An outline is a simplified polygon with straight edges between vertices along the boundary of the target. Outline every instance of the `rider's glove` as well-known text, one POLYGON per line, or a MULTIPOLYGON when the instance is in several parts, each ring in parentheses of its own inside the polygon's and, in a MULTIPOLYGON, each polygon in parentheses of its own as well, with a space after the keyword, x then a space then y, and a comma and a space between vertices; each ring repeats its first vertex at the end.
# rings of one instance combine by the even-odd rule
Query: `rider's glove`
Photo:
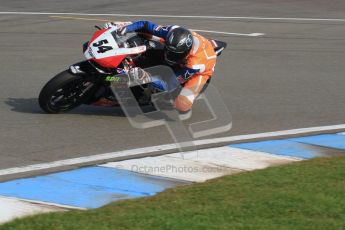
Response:
POLYGON ((130 78, 131 79, 132 79, 136 82, 140 84, 146 84, 150 82, 151 82, 151 77, 149 73, 138 67, 134 67, 134 68, 129 69, 128 74, 130 78))

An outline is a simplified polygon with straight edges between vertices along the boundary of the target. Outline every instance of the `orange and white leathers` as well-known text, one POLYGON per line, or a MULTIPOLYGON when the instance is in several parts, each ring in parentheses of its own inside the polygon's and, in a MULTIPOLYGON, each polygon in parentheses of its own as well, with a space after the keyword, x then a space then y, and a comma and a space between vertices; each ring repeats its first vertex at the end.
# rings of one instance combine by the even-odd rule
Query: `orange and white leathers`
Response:
POLYGON ((214 50, 214 47, 210 41, 202 36, 192 31, 193 39, 193 46, 187 58, 187 62, 185 67, 192 69, 198 69, 199 71, 191 76, 184 84, 182 89, 179 94, 175 100, 175 108, 181 112, 185 112, 189 111, 192 107, 194 101, 201 91, 206 83, 213 74, 216 63, 217 56, 214 50))

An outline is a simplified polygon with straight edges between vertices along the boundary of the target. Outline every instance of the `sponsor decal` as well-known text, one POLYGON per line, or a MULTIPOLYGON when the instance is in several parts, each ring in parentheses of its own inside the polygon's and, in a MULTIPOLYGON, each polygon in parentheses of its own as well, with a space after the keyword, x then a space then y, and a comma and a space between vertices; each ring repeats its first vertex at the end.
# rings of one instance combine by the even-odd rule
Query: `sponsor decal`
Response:
POLYGON ((186 38, 181 39, 177 45, 177 47, 182 46, 183 44, 187 44, 186 45, 189 49, 192 45, 193 44, 192 35, 188 35, 188 37, 186 38))
POLYGON ((190 72, 187 70, 184 75, 184 79, 186 79, 186 80, 190 78, 195 72, 191 71, 193 72, 190 72))
POLYGON ((181 39, 177 45, 177 47, 182 46, 185 42, 187 38, 182 38, 184 39, 181 39))
POLYGON ((157 32, 162 30, 163 31, 168 31, 168 28, 171 26, 163 26, 159 25, 153 30, 157 31, 157 32))
POLYGON ((112 82, 120 82, 121 81, 121 77, 117 76, 107 76, 105 79, 105 81, 112 82))
POLYGON ((158 25, 160 26, 158 26, 153 30, 158 31, 162 29, 162 26, 158 25))
POLYGON ((89 48, 88 51, 89 55, 94 58, 94 55, 91 48, 89 48))
POLYGON ((192 35, 188 35, 188 39, 187 37, 186 42, 187 47, 191 47, 193 43, 193 40, 192 35))
POLYGON ((74 65, 70 66, 70 70, 73 74, 84 73, 79 69, 81 68, 77 65, 73 66, 74 65))
POLYGON ((142 52, 146 51, 146 47, 144 46, 139 46, 138 48, 137 46, 138 52, 142 52))

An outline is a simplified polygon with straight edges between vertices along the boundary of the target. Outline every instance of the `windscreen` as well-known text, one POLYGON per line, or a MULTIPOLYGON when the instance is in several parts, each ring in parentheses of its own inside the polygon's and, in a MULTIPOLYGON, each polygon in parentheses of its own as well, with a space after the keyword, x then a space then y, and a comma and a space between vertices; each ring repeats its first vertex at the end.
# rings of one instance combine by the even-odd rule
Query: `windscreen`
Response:
POLYGON ((128 33, 124 35, 119 35, 118 36, 117 31, 114 31, 111 33, 117 43, 120 48, 131 48, 143 45, 144 43, 144 39, 136 34, 137 33, 128 33))

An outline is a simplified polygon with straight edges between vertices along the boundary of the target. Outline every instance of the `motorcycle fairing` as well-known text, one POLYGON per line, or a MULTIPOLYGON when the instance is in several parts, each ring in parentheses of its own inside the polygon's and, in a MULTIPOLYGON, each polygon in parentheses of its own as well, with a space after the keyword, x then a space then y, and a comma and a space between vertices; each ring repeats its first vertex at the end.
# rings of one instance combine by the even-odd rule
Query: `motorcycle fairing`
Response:
POLYGON ((146 46, 139 46, 131 48, 119 47, 119 45, 115 38, 116 37, 112 34, 117 28, 110 28, 108 29, 102 29, 95 32, 88 45, 86 50, 85 50, 84 54, 87 60, 91 60, 95 62, 101 66, 108 68, 114 68, 118 67, 123 60, 129 55, 133 55, 142 53, 146 51, 146 46))

